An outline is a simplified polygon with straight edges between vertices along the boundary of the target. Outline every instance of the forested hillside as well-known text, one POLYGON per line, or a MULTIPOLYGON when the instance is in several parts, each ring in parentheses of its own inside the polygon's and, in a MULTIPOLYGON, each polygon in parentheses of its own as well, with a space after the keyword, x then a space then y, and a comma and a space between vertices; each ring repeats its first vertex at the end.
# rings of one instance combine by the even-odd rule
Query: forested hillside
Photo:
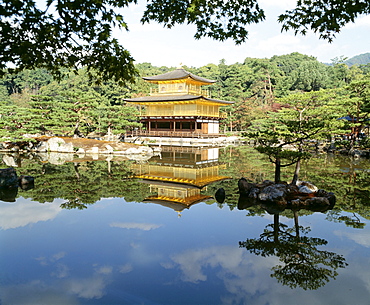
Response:
POLYGON ((357 65, 365 65, 370 63, 370 53, 363 53, 365 54, 361 54, 348 59, 343 62, 350 67, 350 66, 357 65))
MULTIPOLYGON (((123 134, 128 130, 138 127, 136 107, 124 104, 123 99, 147 95, 150 85, 142 80, 140 76, 149 76, 164 73, 176 67, 156 67, 148 63, 141 63, 136 65, 139 74, 134 83, 122 86, 112 81, 91 84, 85 70, 79 70, 78 74, 70 73, 57 83, 46 70, 39 69, 34 71, 26 70, 15 75, 7 74, 0 81, 0 101, 1 105, 0 128, 0 138, 19 138, 25 133, 59 135, 74 135, 85 136, 92 132, 104 134, 109 130, 117 134, 123 134)), ((292 53, 287 55, 277 56, 268 59, 246 58, 244 62, 228 65, 222 60, 217 64, 211 64, 198 68, 184 66, 185 69, 203 77, 216 80, 216 84, 210 86, 211 97, 236 102, 222 110, 228 114, 221 127, 223 132, 246 130, 254 121, 265 117, 267 113, 281 108, 281 99, 293 93, 326 92, 337 91, 338 105, 347 103, 351 109, 341 106, 341 112, 337 116, 345 116, 354 111, 355 102, 352 98, 359 98, 359 94, 349 90, 350 86, 362 82, 365 88, 369 88, 370 64, 348 66, 339 60, 330 66, 318 62, 316 58, 298 53, 292 53)), ((369 100, 367 96, 364 101, 368 104, 369 100)), ((363 112, 366 107, 357 110, 363 112)))

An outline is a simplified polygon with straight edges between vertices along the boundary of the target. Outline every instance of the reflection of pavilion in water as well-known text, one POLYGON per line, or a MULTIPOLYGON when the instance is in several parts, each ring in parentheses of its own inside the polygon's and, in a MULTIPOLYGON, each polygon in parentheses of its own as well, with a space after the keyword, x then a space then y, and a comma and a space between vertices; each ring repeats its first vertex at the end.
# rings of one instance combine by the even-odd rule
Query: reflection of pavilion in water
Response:
POLYGON ((228 177, 219 175, 219 170, 226 166, 218 161, 219 153, 219 148, 208 148, 204 149, 198 148, 176 147, 162 147, 161 156, 151 158, 147 164, 135 164, 133 168, 136 178, 141 178, 144 183, 149 183, 151 196, 147 197, 143 202, 150 202, 160 204, 164 206, 169 207, 180 213, 183 210, 195 204, 206 200, 213 197, 201 194, 203 188, 214 182, 230 178, 228 177))

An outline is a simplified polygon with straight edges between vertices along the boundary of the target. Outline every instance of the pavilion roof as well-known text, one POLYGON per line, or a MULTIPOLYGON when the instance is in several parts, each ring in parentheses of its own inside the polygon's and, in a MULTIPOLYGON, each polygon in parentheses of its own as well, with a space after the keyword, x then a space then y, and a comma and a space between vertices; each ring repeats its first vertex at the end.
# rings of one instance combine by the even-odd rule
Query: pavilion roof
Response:
POLYGON ((156 96, 148 96, 136 98, 126 99, 124 101, 137 103, 158 102, 171 102, 184 101, 188 101, 200 99, 207 101, 224 104, 232 104, 235 102, 229 101, 219 100, 205 97, 200 95, 160 95, 156 96))
POLYGON ((143 79, 150 82, 154 82, 154 83, 162 81, 179 80, 184 79, 191 78, 195 81, 200 82, 204 84, 211 84, 217 82, 214 80, 212 80, 201 77, 198 76, 181 68, 178 68, 178 69, 162 74, 154 76, 147 77, 143 77, 143 79))

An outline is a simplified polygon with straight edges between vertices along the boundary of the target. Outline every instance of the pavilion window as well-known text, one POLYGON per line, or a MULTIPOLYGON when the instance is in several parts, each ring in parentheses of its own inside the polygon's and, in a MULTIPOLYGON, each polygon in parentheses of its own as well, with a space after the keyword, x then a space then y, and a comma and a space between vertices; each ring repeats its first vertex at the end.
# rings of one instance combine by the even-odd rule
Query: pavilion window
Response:
POLYGON ((170 129, 171 125, 170 122, 157 122, 157 129, 170 129))
POLYGON ((191 128, 191 123, 189 122, 183 122, 182 125, 182 129, 186 129, 190 130, 191 128))

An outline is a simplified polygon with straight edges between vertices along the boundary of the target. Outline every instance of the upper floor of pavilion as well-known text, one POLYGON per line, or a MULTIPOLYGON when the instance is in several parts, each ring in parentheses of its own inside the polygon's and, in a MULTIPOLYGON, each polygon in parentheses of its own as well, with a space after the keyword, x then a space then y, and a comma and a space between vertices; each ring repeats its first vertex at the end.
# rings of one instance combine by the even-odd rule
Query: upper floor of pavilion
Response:
POLYGON ((193 95, 197 96, 210 97, 208 89, 204 89, 204 86, 211 85, 217 81, 200 77, 196 75, 181 68, 162 74, 149 77, 143 77, 144 80, 154 84, 158 84, 157 88, 151 88, 150 96, 177 95, 193 95))

